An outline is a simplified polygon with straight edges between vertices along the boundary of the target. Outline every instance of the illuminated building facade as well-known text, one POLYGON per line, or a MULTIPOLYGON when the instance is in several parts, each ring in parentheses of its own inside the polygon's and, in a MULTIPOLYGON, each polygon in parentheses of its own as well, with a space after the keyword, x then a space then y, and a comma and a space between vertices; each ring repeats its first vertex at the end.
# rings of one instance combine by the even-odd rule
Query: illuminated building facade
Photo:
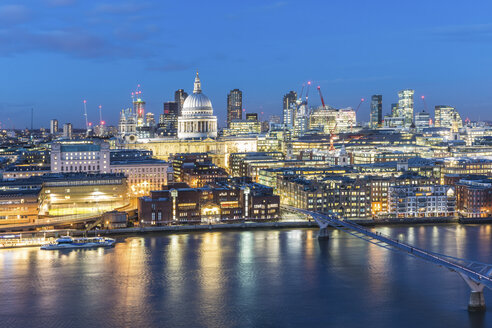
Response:
POLYGON ((285 159, 285 155, 281 152, 245 152, 241 153, 233 153, 229 155, 229 170, 230 174, 234 177, 242 177, 247 176, 247 168, 246 164, 250 161, 275 160, 281 160, 285 159))
POLYGON ((389 187, 388 195, 389 213, 394 216, 401 218, 426 217, 448 217, 454 215, 456 203, 455 192, 450 186, 444 185, 433 185, 417 186, 412 185, 408 186, 393 186, 389 187))
POLYGON ((382 101, 382 95, 374 95, 371 97, 370 114, 370 127, 374 129, 382 127, 383 117, 382 112, 383 108, 382 101))
POLYGON ((110 148, 109 143, 97 140, 92 141, 88 140, 84 140, 78 141, 57 142, 52 144, 51 153, 51 173, 81 172, 98 173, 110 173, 110 148))
POLYGON ((197 72, 195 80, 193 94, 189 95, 184 102, 181 114, 178 118, 178 139, 198 139, 217 138, 217 117, 213 115, 213 110, 211 102, 207 96, 202 93, 200 77, 199 77, 197 72))
POLYGON ((291 91, 283 96, 283 123, 285 127, 293 127, 294 123, 295 115, 297 107, 296 100, 297 102, 297 94, 295 91, 291 91))
POLYGON ((414 117, 414 90, 410 89, 406 89, 399 92, 398 95, 399 99, 398 104, 398 110, 397 108, 398 117, 404 117, 404 127, 408 128, 412 125, 414 117))
POLYGON ((431 125, 431 119, 430 114, 424 111, 422 111, 415 114, 415 127, 419 133, 420 132, 423 131, 424 128, 429 128, 431 125))
POLYGON ((51 173, 51 168, 47 165, 33 165, 22 164, 18 165, 12 165, 5 168, 3 172, 3 179, 21 179, 28 178, 34 176, 41 176, 45 174, 51 173))
POLYGON ((299 107, 296 112, 294 119, 293 134, 294 137, 297 138, 304 136, 309 127, 309 110, 306 103, 302 103, 299 107))
POLYGON ((367 180, 352 179, 347 177, 326 177, 320 181, 314 180, 310 180, 300 177, 279 177, 277 188, 277 193, 282 196, 281 199, 282 204, 288 205, 303 209, 324 213, 333 212, 345 218, 367 218, 371 216, 370 205, 370 189, 367 180))
POLYGON ((249 220, 277 220, 279 216, 280 202, 279 197, 272 194, 272 189, 261 185, 249 182, 243 179, 230 179, 209 186, 198 188, 190 188, 186 183, 179 183, 165 186, 163 190, 151 192, 150 196, 139 198, 138 209, 140 224, 144 226, 179 224, 213 223, 249 220))
POLYGON ((172 164, 174 177, 174 182, 183 182, 184 171, 184 167, 187 166, 192 167, 197 164, 200 163, 206 164, 213 165, 211 157, 207 153, 201 152, 203 153, 179 153, 174 155, 170 160, 172 164))
POLYGON ((382 217, 387 216, 390 212, 390 206, 389 189, 394 186, 424 186, 422 185, 430 186, 439 184, 439 179, 431 177, 419 175, 414 172, 406 172, 405 174, 399 175, 394 175, 386 177, 380 176, 371 176, 367 177, 370 185, 371 213, 373 217, 382 217))
POLYGON ((217 139, 207 139, 203 140, 195 139, 156 139, 145 140, 144 142, 131 143, 124 145, 128 149, 144 149, 151 150, 156 158, 165 160, 169 160, 169 157, 174 154, 185 153, 208 153, 216 165, 226 168, 228 168, 228 158, 230 153, 257 151, 258 140, 256 136, 241 136, 239 137, 221 137, 217 139))
POLYGON ((456 206, 458 213, 466 218, 480 218, 492 216, 492 181, 488 179, 473 180, 465 178, 456 183, 456 206))
POLYGON ((261 129, 262 128, 261 123, 257 120, 249 119, 251 120, 244 120, 240 121, 234 120, 229 122, 229 128, 223 130, 223 136, 236 136, 252 134, 259 134, 262 132, 261 129))
POLYGON ((349 172, 354 171, 350 167, 330 166, 326 166, 322 167, 295 167, 277 168, 273 168, 261 169, 258 174, 258 182, 263 185, 265 185, 274 189, 275 194, 278 194, 277 189, 278 180, 283 178, 284 176, 297 177, 303 177, 309 180, 317 179, 318 178, 329 174, 334 175, 342 175, 349 172))
POLYGON ((452 159, 443 159, 440 165, 442 166, 441 172, 442 178, 446 175, 479 175, 492 176, 492 160, 487 159, 473 158, 460 158, 452 159))
POLYGON ((50 134, 54 135, 58 133, 59 127, 58 120, 56 119, 52 119, 50 122, 50 134))
POLYGON ((67 123, 63 124, 63 138, 66 139, 72 139, 73 133, 73 128, 71 123, 67 123))
POLYGON ((168 171, 170 164, 164 161, 150 158, 148 159, 115 161, 111 161, 110 170, 111 173, 119 173, 123 174, 127 177, 128 189, 130 196, 134 197, 148 195, 151 190, 158 190, 168 183, 168 171))
POLYGON ((6 224, 14 224, 31 223, 35 222, 38 217, 38 205, 39 207, 38 198, 40 193, 40 189, 32 189, 28 190, 14 190, 0 191, 0 226, 6 224))
POLYGON ((222 168, 218 167, 212 163, 200 162, 196 162, 194 163, 188 163, 183 166, 181 170, 181 181, 189 185, 190 187, 195 188, 203 187, 211 183, 224 180, 228 178, 229 174, 222 168))
POLYGON ((325 108, 319 107, 321 108, 316 109, 310 114, 309 119, 308 125, 310 130, 318 130, 324 132, 325 134, 345 132, 350 132, 357 123, 356 118, 356 114, 354 110, 350 108, 342 109, 337 109, 325 108))
POLYGON ((46 216, 54 216, 80 214, 99 214, 126 206, 128 204, 126 176, 119 174, 98 174, 76 173, 68 173, 64 174, 53 174, 42 177, 42 187, 39 198, 39 215, 46 216))
POLYGON ((463 127, 463 122, 460 115, 454 107, 442 105, 437 105, 439 106, 435 106, 435 127, 445 127, 454 130, 453 132, 458 132, 457 130, 463 127))

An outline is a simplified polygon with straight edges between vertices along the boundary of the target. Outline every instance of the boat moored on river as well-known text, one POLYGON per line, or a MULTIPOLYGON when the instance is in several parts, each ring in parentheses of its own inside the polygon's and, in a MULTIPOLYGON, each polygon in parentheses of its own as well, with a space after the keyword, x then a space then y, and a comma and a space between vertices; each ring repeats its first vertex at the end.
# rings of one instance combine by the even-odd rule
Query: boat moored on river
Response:
POLYGON ((41 249, 46 250, 72 249, 86 248, 109 247, 114 247, 115 239, 104 237, 87 237, 75 238, 68 236, 64 236, 57 239, 52 243, 41 246, 41 249))

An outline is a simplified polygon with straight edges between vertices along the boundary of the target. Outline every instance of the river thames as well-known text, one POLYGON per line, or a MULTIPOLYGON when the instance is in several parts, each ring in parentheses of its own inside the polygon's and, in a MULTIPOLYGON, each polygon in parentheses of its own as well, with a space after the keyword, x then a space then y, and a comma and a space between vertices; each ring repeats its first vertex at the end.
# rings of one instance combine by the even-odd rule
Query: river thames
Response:
MULTIPOLYGON (((0 250, 0 266, 1 284, 0 313, 1 327, 448 327, 492 327, 492 310, 479 314, 468 314, 467 307, 469 288, 457 274, 429 263, 375 246, 342 232, 332 231, 330 240, 317 240, 316 229, 267 230, 204 232, 180 234, 153 234, 119 237, 114 249, 59 251, 43 251, 36 248, 0 250)), ((463 258, 492 263, 492 225, 451 225, 436 225, 379 227, 376 230, 429 250, 463 258)), ((492 308, 492 293, 485 290, 486 305, 492 308)))

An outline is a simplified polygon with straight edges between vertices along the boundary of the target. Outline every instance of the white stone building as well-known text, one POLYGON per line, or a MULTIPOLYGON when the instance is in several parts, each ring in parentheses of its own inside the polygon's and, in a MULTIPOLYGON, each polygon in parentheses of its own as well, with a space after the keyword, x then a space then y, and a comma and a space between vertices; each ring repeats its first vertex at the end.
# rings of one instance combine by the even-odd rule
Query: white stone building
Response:
POLYGON ((110 173, 110 146, 108 142, 85 140, 80 141, 70 141, 53 143, 51 147, 51 173, 58 173, 83 172, 92 173, 110 173))
POLYGON ((213 110, 211 102, 207 96, 202 93, 200 79, 197 72, 195 80, 193 94, 189 95, 184 102, 181 114, 178 118, 178 139, 198 139, 217 138, 217 117, 213 115, 213 110))
POLYGON ((406 185, 404 186, 390 186, 388 190, 388 203, 389 213, 394 216, 400 218, 431 217, 446 217, 454 215, 456 202, 454 189, 447 185, 406 185))

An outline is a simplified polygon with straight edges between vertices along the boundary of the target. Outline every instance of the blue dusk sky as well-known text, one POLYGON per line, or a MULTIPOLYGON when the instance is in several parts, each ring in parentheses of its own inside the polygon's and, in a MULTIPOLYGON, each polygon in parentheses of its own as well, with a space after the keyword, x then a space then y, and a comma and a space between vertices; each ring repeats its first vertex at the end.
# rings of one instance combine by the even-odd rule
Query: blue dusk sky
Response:
MULTIPOLYGON (((181 88, 191 93, 196 69, 200 72, 203 91, 210 97, 221 126, 225 123, 226 97, 229 90, 236 88, 243 90, 244 107, 247 112, 264 112, 265 119, 271 114, 281 115, 282 96, 290 90, 300 91, 302 83, 311 80, 310 104, 321 104, 315 86, 320 85, 327 104, 337 107, 356 107, 362 97, 368 99, 373 94, 383 94, 384 113, 390 112, 390 103, 396 102, 398 89, 415 88, 415 109, 422 110, 424 106, 420 97, 425 94, 428 109, 432 114, 434 105, 445 104, 454 106, 466 117, 472 119, 492 119, 492 32, 492 1, 427 0, 423 1, 356 1, 338 0, 316 1, 159 1, 5 0, 0 2, 0 121, 3 127, 25 128, 30 125, 30 109, 34 108, 34 127, 49 126, 49 119, 56 118, 62 123, 71 121, 76 128, 84 126, 83 99, 87 100, 90 121, 96 122, 98 118, 98 105, 102 105, 104 119, 110 124, 117 124, 119 110, 131 106, 130 92, 140 83, 147 110, 160 115, 163 102, 173 100, 175 90, 181 88)), ((358 115, 361 120, 368 120, 369 104, 367 100, 360 108, 358 115)))

